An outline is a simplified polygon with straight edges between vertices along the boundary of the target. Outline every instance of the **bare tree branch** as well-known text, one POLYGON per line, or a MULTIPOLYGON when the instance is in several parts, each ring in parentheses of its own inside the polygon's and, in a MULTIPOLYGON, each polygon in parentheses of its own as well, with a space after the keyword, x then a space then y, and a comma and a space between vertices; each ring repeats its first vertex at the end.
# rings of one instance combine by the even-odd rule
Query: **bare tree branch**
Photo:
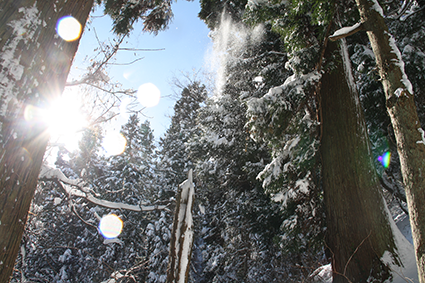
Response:
POLYGON ((147 52, 152 51, 164 51, 165 49, 166 48, 150 49, 142 49, 132 48, 128 48, 122 47, 124 48, 118 48, 119 51, 143 51, 141 52, 149 51, 147 52))

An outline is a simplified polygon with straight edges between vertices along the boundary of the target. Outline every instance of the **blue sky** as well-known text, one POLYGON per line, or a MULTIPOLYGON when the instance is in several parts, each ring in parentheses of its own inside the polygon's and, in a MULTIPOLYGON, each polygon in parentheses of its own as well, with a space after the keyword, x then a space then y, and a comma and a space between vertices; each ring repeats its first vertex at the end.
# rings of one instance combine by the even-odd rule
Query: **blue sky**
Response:
MULTIPOLYGON (((130 88, 137 89, 141 84, 152 83, 160 89, 162 98, 157 106, 144 110, 145 115, 152 118, 139 117, 143 120, 148 119, 157 138, 164 133, 169 123, 169 118, 173 113, 174 100, 166 97, 176 91, 171 82, 174 76, 179 77, 181 72, 187 72, 191 73, 193 69, 198 70, 204 66, 205 56, 212 44, 208 35, 209 31, 207 27, 197 16, 200 10, 199 2, 189 2, 180 0, 172 6, 174 18, 168 29, 161 32, 156 36, 141 32, 142 25, 138 22, 127 41, 120 47, 153 49, 157 48, 166 48, 162 51, 150 52, 137 52, 138 56, 145 58, 129 66, 112 66, 109 75, 113 81, 117 81, 122 84, 124 88, 130 88)), ((111 30, 112 24, 108 16, 103 17, 93 17, 90 25, 91 29, 84 32, 77 55, 74 60, 74 67, 71 71, 71 75, 82 62, 86 56, 93 54, 93 49, 98 46, 94 34, 94 28, 101 42, 113 37, 111 30)), ((131 62, 136 58, 133 52, 120 51, 116 58, 119 63, 131 62)), ((119 129, 121 123, 126 121, 125 116, 115 121, 115 128, 119 129)), ((99 8, 95 15, 103 15, 99 8)))

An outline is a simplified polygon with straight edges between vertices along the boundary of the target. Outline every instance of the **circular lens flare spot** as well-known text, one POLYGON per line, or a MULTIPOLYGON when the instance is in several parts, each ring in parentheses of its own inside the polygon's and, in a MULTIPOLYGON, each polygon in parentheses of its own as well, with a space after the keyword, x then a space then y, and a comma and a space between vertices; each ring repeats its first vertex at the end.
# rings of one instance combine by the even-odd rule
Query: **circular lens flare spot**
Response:
POLYGON ((24 117, 26 121, 32 121, 36 119, 39 114, 39 110, 35 107, 31 105, 27 105, 25 108, 24 113, 24 117))
POLYGON ((161 96, 160 91, 154 84, 150 83, 147 83, 142 85, 138 88, 137 95, 139 102, 139 103, 145 107, 152 107, 156 106, 159 102, 161 96))
POLYGON ((111 214, 104 216, 100 221, 99 225, 99 229, 104 238, 109 239, 115 238, 119 236, 122 231, 123 226, 123 222, 122 221, 117 215, 113 214, 111 214))
POLYGON ((56 30, 59 36, 66 41, 74 41, 78 39, 81 35, 82 29, 82 27, 78 20, 71 16, 66 16, 61 18, 60 18, 57 23, 56 30))
POLYGON ((116 132, 111 132, 107 134, 106 135, 102 144, 103 148, 105 151, 107 155, 118 155, 123 153, 125 149, 126 145, 127 142, 125 137, 120 133, 116 132))
POLYGON ((391 152, 385 152, 385 153, 377 158, 379 162, 383 165, 384 168, 388 168, 390 164, 391 156, 391 152))

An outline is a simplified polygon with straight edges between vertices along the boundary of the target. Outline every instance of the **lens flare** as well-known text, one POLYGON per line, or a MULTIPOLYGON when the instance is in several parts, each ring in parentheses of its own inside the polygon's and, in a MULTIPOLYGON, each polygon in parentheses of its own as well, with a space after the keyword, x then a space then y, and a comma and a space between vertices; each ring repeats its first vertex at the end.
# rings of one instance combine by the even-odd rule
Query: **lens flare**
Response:
POLYGON ((32 105, 27 105, 24 110, 24 119, 27 121, 33 121, 38 118, 39 114, 39 109, 32 105))
POLYGON ((390 163, 391 157, 391 152, 385 152, 385 153, 377 158, 380 163, 382 164, 384 168, 388 168, 390 163))
POLYGON ((105 216, 100 220, 99 227, 100 233, 102 234, 104 238, 109 239, 115 238, 119 236, 122 231, 123 226, 123 222, 122 221, 117 215, 113 214, 110 214, 105 216))
POLYGON ((109 156, 122 154, 124 152, 126 145, 127 142, 125 138, 121 133, 115 132, 109 132, 111 133, 107 133, 103 141, 102 146, 108 156, 109 154, 109 156))
POLYGON ((66 16, 61 18, 60 18, 57 23, 56 30, 59 36, 66 41, 74 41, 78 39, 81 35, 82 29, 82 27, 78 20, 71 16, 66 16))
POLYGON ((52 102, 49 107, 45 109, 41 114, 41 118, 47 125, 51 134, 60 136, 61 135, 71 134, 75 135, 75 133, 86 127, 87 123, 86 117, 81 113, 81 103, 79 99, 78 99, 70 93, 69 95, 63 95, 59 98, 53 101, 52 102))
POLYGON ((137 95, 138 99, 141 105, 145 107, 152 107, 156 106, 159 102, 161 96, 160 91, 154 84, 150 83, 147 83, 142 85, 138 88, 137 95))

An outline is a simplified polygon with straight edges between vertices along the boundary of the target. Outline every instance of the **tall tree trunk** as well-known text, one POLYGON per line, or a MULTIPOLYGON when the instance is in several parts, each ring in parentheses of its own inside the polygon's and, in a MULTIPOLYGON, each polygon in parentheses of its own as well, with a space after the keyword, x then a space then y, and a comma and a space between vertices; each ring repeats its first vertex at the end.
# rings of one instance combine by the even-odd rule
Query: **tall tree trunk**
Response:
POLYGON ((58 19, 66 15, 71 15, 79 21, 83 29, 93 4, 93 0, 46 0, 42 1, 30 0, 4 0, 0 12, 0 142, 1 146, 0 151, 0 282, 8 282, 14 266, 30 205, 36 187, 38 176, 48 140, 48 136, 45 125, 38 119, 38 109, 44 107, 55 98, 61 94, 74 56, 78 46, 79 40, 68 42, 61 39, 56 33, 56 24, 58 19))
POLYGON ((386 105, 394 130, 405 188, 416 258, 420 282, 425 283, 425 161, 425 141, 415 106, 412 86, 404 71, 404 64, 399 51, 392 36, 389 32, 384 20, 381 8, 376 0, 356 0, 361 19, 366 30, 375 56, 386 98, 386 105))
POLYGON ((322 133, 321 150, 323 170, 323 186, 324 190, 328 231, 327 236, 327 244, 332 256, 332 264, 334 283, 343 282, 366 282, 371 275, 381 282, 389 276, 389 269, 379 260, 386 250, 395 255, 395 244, 385 205, 371 155, 368 136, 358 95, 351 72, 351 67, 345 41, 341 41, 339 46, 334 42, 329 42, 325 54, 325 61, 332 64, 323 75, 321 82, 321 100, 320 105, 322 121, 322 133))

